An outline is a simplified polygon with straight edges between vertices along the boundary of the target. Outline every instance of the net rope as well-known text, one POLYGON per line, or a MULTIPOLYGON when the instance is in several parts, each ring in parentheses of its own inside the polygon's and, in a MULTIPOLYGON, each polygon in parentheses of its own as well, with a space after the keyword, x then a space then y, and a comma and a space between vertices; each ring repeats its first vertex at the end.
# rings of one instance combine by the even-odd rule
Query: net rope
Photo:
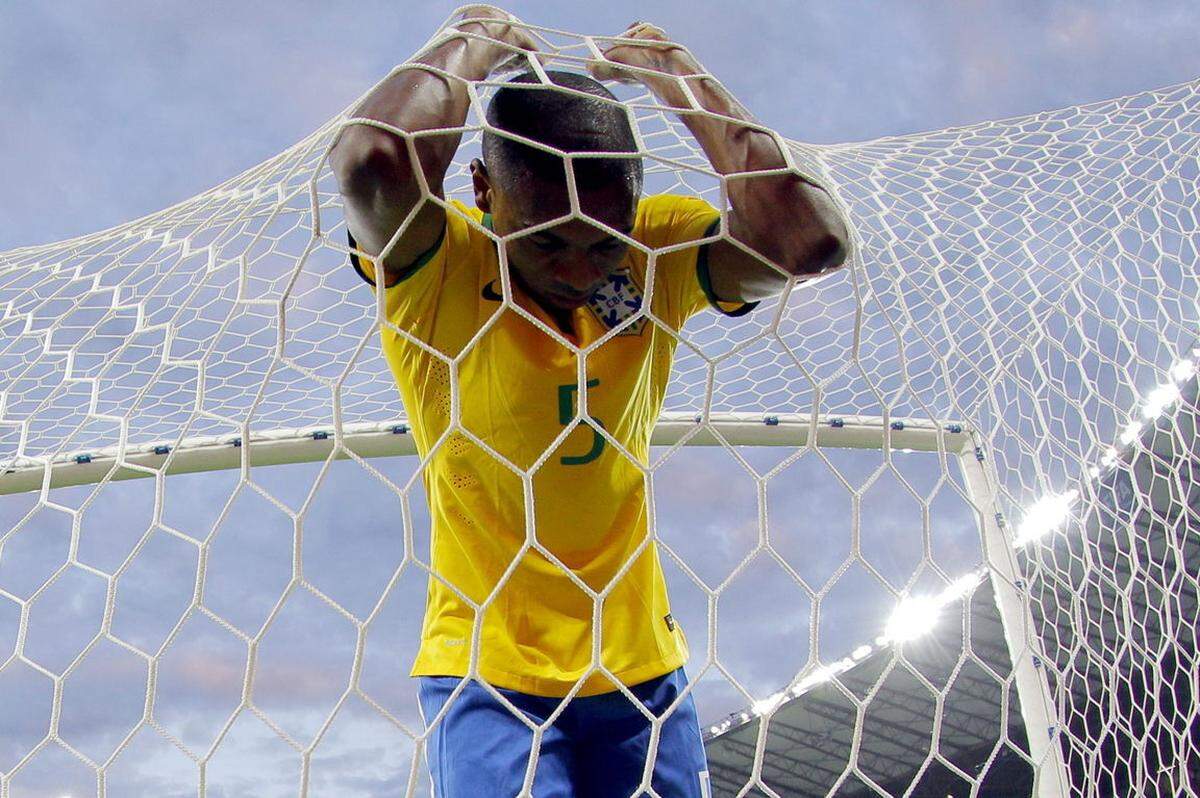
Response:
MULTIPOLYGON (((711 646, 693 661, 698 672, 721 672, 748 708, 707 729, 716 795, 914 795, 937 774, 960 789, 989 788, 1009 753, 1041 795, 1198 794, 1196 633, 1195 357, 1200 315, 1196 262, 1200 174, 1200 83, 1189 83, 1102 102, 944 130, 829 146, 785 142, 796 169, 826 185, 846 211, 855 236, 850 266, 735 320, 704 312, 682 330, 663 412, 710 431, 721 417, 793 418, 814 429, 850 417, 878 418, 883 459, 875 475, 846 477, 814 440, 768 471, 746 466, 760 495, 757 546, 720 581, 704 580, 666 540, 657 545, 705 597, 708 627, 738 622, 714 608, 756 558, 774 558, 816 609, 839 581, 809 585, 774 549, 764 497, 772 479, 802 457, 822 459, 846 495, 858 498, 885 472, 906 485, 890 439, 906 427, 933 430, 930 460, 948 489, 965 495, 954 434, 967 435, 990 493, 987 504, 968 498, 982 541, 991 523, 1015 560, 1007 564, 982 542, 970 567, 949 571, 928 551, 934 500, 909 489, 925 520, 909 533, 924 552, 901 579, 885 579, 872 563, 855 520, 846 564, 877 578, 897 605, 917 594, 938 595, 967 626, 982 583, 1017 594, 1026 622, 1003 657, 989 661, 966 636, 940 683, 906 657, 903 632, 863 628, 857 658, 813 644, 780 691, 744 688, 711 646), (820 746, 781 753, 773 715, 816 688, 840 691, 850 716, 849 746, 833 771, 795 787, 786 771, 820 746), (905 783, 889 783, 863 742, 898 673, 937 706, 938 726, 905 783), (991 754, 971 768, 947 754, 957 675, 968 669, 1007 698, 991 754), (1006 729, 1022 722, 1016 685, 1021 662, 1035 668, 1051 698, 1051 753, 1034 751, 1006 729), (715 743, 753 725, 744 772, 717 755, 715 743), (877 649, 891 664, 859 690, 850 670, 877 649)), ((295 792, 319 791, 309 775, 323 740, 348 703, 358 702, 413 744, 398 788, 419 794, 425 729, 397 716, 360 685, 365 643, 385 596, 366 614, 351 610, 300 575, 289 581, 262 626, 247 632, 207 605, 204 587, 214 536, 199 540, 157 519, 115 569, 100 568, 79 557, 80 516, 125 471, 155 477, 156 508, 172 490, 171 460, 186 449, 326 436, 332 446, 353 430, 395 432, 406 416, 379 348, 380 305, 349 267, 341 199, 326 156, 350 109, 289 149, 202 194, 143 218, 80 238, 0 253, 0 472, 36 474, 36 502, 0 529, 0 603, 14 620, 11 645, 0 649, 0 675, 50 685, 50 699, 28 735, 0 708, 0 795, 20 795, 23 776, 61 754, 94 778, 94 789, 117 795, 112 778, 149 732, 188 759, 188 789, 213 795, 208 768, 241 717, 252 714, 296 755, 295 792), (284 607, 302 593, 351 624, 357 641, 340 693, 312 734, 298 735, 255 703, 256 651, 284 607), (207 744, 197 746, 155 714, 157 678, 180 630, 198 616, 229 632, 247 652, 239 701, 207 744), (160 646, 144 649, 113 631, 122 580, 158 529, 195 550, 194 595, 160 646), (137 659, 144 674, 143 713, 102 745, 82 746, 59 726, 72 675, 103 648, 137 659), (30 650, 41 600, 86 576, 101 589, 71 594, 98 607, 100 622, 65 655, 47 663, 30 650), (58 502, 48 480, 104 452, 116 460, 75 506, 58 502), (66 554, 32 580, 24 553, 43 539, 49 511, 66 519, 66 554), (133 465, 134 452, 160 457, 161 465, 133 465)), ((725 208, 722 186, 681 121, 648 94, 614 85, 636 119, 649 193, 693 193, 725 208)), ((484 105, 503 75, 476 85, 461 149, 446 179, 446 196, 472 204, 468 162, 479 150, 484 105)), ((549 67, 579 70, 604 47, 604 39, 533 26, 549 67)), ((305 517, 258 486, 248 466, 236 481, 293 519, 305 517)), ((423 488, 414 480, 376 485, 409 504, 423 488)), ((715 443, 737 461, 740 447, 718 434, 715 443)))

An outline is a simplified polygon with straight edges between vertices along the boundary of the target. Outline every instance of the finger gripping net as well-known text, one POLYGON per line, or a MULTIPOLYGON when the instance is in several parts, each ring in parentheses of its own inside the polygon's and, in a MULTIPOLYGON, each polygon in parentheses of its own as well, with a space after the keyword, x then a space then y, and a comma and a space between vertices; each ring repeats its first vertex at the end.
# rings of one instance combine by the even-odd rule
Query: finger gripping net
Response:
MULTIPOLYGON (((600 604, 650 545, 657 551, 692 646, 688 670, 707 748, 713 795, 990 795, 1198 795, 1196 511, 1197 207, 1200 84, 1190 83, 1099 103, 951 129, 826 147, 783 140, 789 170, 826 187, 850 222, 853 255, 844 269, 789 289, 737 319, 703 311, 676 330, 647 300, 585 347, 520 304, 504 267, 494 314, 452 352, 395 323, 351 267, 341 197, 327 157, 349 109, 283 153, 195 197, 141 219, 76 239, 0 253, 0 549, 0 794, 161 794, 348 795, 351 772, 410 795, 428 794, 424 755, 429 732, 446 714, 421 719, 404 678, 429 579, 456 593, 477 617, 468 640, 473 676, 530 731, 523 795, 533 787, 541 741, 567 707, 532 723, 479 673, 482 623, 524 561, 537 556, 592 608, 591 663, 569 698, 600 677, 635 701, 601 657, 600 604), (537 460, 520 463, 469 424, 476 397, 459 392, 462 369, 508 313, 580 364, 558 428, 537 460), (650 533, 603 584, 593 584, 538 534, 539 473, 590 449, 614 451, 646 487, 650 533), (435 457, 484 452, 525 507, 511 564, 488 593, 471 596, 432 565, 424 479, 435 457), (623 335, 653 332, 671 342, 655 367, 672 369, 651 447, 641 450, 590 416, 588 364, 623 335), (444 427, 418 442, 379 344, 388 329, 425 355, 444 399, 444 427), (340 518, 358 503, 386 516, 390 535, 374 537, 340 518), (709 540, 696 503, 707 499, 738 515, 709 540)), ((673 109, 638 87, 609 84, 634 121, 648 194, 696 195, 727 211, 729 189, 673 109)), ((463 135, 440 202, 473 205, 468 161, 479 154, 486 101, 510 72, 470 86, 472 106, 465 126, 403 135, 407 139, 463 135)), ((609 40, 526 25, 542 53, 537 64, 515 53, 511 68, 585 70, 609 40)), ((630 240, 654 264, 670 254, 630 240)), ((693 114, 711 116, 682 80, 693 114)), ((453 487, 469 491, 479 476, 462 472, 453 487)), ((506 241, 471 218, 475 233, 506 241)), ((648 770, 639 789, 657 796, 648 770)))

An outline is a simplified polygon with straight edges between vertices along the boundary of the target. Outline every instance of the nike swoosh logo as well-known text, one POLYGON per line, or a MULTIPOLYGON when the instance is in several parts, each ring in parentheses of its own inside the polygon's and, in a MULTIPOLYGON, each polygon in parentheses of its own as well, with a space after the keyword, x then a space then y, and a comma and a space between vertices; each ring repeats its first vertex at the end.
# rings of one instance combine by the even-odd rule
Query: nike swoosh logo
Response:
POLYGON ((496 281, 494 279, 483 287, 481 294, 484 299, 495 301, 503 301, 503 296, 499 293, 493 287, 496 281))

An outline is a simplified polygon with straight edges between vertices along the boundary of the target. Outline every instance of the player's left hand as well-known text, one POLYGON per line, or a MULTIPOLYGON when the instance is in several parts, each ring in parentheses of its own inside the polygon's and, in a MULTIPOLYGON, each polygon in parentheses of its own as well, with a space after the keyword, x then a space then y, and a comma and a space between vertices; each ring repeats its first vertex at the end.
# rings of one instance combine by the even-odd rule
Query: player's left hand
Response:
POLYGON ((597 80, 615 80, 623 82, 644 82, 654 76, 622 68, 627 66, 656 73, 675 75, 697 74, 702 70, 685 48, 671 41, 662 29, 641 21, 632 23, 619 37, 629 41, 613 42, 603 52, 604 60, 592 62, 589 66, 590 71, 597 80))

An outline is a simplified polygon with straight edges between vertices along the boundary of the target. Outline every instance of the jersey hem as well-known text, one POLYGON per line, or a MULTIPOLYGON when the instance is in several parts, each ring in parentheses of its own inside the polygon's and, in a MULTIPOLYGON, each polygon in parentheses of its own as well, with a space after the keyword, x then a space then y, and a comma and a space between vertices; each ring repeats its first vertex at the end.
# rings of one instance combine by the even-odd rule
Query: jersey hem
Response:
MULTIPOLYGON (((529 675, 510 673, 494 667, 479 666, 479 676, 494 687, 514 690, 525 694, 546 697, 565 697, 576 682, 529 675)), ((688 658, 685 654, 677 654, 613 674, 621 683, 630 687, 669 673, 683 666, 688 658)), ((583 697, 613 692, 617 689, 607 677, 596 672, 585 683, 577 695, 583 697)), ((467 674, 464 667, 413 666, 410 677, 443 676, 462 678, 467 674)))

